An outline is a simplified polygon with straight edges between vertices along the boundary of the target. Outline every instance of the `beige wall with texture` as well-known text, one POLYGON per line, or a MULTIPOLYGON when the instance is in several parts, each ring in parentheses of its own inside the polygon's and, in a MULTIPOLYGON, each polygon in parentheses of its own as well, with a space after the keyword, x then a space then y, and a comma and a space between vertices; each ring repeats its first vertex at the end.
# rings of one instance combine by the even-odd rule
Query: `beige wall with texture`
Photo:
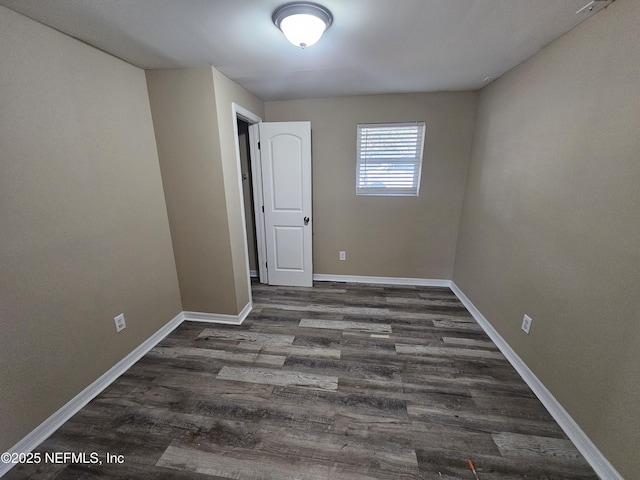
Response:
POLYGON ((0 106, 0 316, 3 330, 0 336, 0 452, 8 449, 182 311, 145 80, 143 71, 0 6, 0 106), (116 335, 113 317, 124 312, 128 328, 116 335))
POLYGON ((239 314, 250 300, 242 193, 240 182, 240 169, 236 152, 238 140, 232 106, 234 102, 259 116, 263 116, 263 102, 212 67, 193 69, 147 70, 146 76, 161 169, 184 311, 231 315, 239 314))
POLYGON ((465 177, 470 150, 477 96, 475 91, 449 93, 401 94, 346 97, 270 102, 265 103, 266 121, 311 121, 312 132, 314 273, 323 274, 440 279, 451 279, 457 233, 462 204, 465 177), (355 195, 357 123, 426 121, 426 133, 420 193, 419 197, 376 197, 355 195), (339 261, 339 251, 346 251, 346 261, 339 261))
POLYGON ((455 264, 454 281, 483 313, 625 478, 635 478, 640 468, 640 373, 640 275, 640 216, 637 209, 640 204, 640 44, 637 27, 640 23, 640 1, 618 0, 482 91, 455 264), (530 336, 519 330, 524 313, 534 318, 530 336))
POLYGON ((233 281, 233 268, 223 181, 217 116, 211 68, 194 69, 148 70, 146 76, 160 164, 184 311, 230 314, 236 314, 236 296, 233 281))
POLYGON ((248 273, 248 256, 243 195, 241 180, 241 171, 238 156, 237 122, 232 109, 234 103, 240 106, 261 118, 264 118, 264 103, 241 86, 213 68, 217 112, 220 141, 220 156, 223 168, 225 191, 225 199, 228 217, 228 229, 230 240, 234 273, 233 280, 237 297, 235 302, 239 313, 250 300, 250 287, 248 273))

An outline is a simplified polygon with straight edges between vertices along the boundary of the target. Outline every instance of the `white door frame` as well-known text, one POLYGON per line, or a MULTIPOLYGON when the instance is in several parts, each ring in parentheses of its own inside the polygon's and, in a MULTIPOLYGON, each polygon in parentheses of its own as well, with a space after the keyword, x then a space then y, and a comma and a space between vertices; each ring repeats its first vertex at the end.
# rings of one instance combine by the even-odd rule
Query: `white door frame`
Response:
POLYGON ((260 141, 258 123, 249 125, 250 157, 252 176, 255 228, 257 255, 259 282, 265 284, 269 284, 267 264, 266 239, 263 192, 263 182, 260 152, 260 141))
POLYGON ((239 119, 249 124, 249 136, 250 146, 249 150, 252 174, 253 190, 253 199, 254 205, 257 249, 260 280, 261 283, 267 283, 265 268, 263 267, 266 257, 264 230, 264 220, 262 212, 262 184, 261 169, 256 157, 258 142, 255 133, 255 128, 250 127, 261 122, 262 118, 233 101, 232 109, 236 159, 237 158, 239 190, 242 206, 241 211, 244 240, 245 261, 249 295, 250 301, 252 301, 250 268, 249 263, 248 246, 245 209, 243 192, 241 159, 238 138, 238 133, 237 120, 239 119), (263 281, 263 275, 265 275, 265 281, 263 281))

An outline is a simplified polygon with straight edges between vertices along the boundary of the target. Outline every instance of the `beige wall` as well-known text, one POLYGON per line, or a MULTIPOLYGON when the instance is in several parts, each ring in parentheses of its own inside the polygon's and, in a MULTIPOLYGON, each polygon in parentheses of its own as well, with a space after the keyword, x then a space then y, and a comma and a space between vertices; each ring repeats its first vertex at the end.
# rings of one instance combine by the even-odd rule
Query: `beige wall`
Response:
POLYGON ((326 274, 451 279, 457 233, 474 121, 477 93, 473 92, 381 95, 270 102, 265 103, 266 121, 311 121, 312 135, 313 191, 314 273, 326 274), (398 122, 404 121, 426 121, 426 133, 420 197, 375 197, 355 195, 356 133, 357 123, 398 122), (340 250, 346 251, 346 261, 339 261, 340 250))
POLYGON ((183 305, 185 311, 236 315, 246 306, 250 298, 245 241, 245 231, 242 219, 243 204, 240 183, 240 171, 236 154, 237 138, 231 102, 238 103, 258 115, 263 113, 262 102, 216 70, 208 67, 196 69, 152 70, 146 72, 153 119, 183 305))
POLYGON ((250 300, 250 287, 248 275, 248 261, 246 235, 244 220, 244 206, 242 188, 240 178, 241 174, 237 156, 238 144, 236 119, 231 108, 234 102, 257 116, 264 118, 264 103, 248 91, 213 68, 216 103, 220 142, 220 154, 223 170, 227 215, 234 275, 233 280, 235 285, 237 313, 241 311, 250 300))
POLYGON ((0 316, 3 328, 0 337, 0 451, 7 450, 182 310, 145 81, 145 72, 0 6, 0 213, 0 316), (124 312, 128 328, 116 335, 113 317, 124 312))
POLYGON ((235 292, 233 274, 222 168, 212 70, 208 68, 194 69, 152 70, 146 72, 147 82, 166 201, 184 311, 230 314, 237 313, 235 292))
POLYGON ((640 371, 640 273, 640 60, 640 1, 618 0, 482 91, 453 279, 574 418, 590 438, 626 478, 635 478, 640 470, 640 371), (519 330, 524 313, 534 318, 529 337, 519 330))

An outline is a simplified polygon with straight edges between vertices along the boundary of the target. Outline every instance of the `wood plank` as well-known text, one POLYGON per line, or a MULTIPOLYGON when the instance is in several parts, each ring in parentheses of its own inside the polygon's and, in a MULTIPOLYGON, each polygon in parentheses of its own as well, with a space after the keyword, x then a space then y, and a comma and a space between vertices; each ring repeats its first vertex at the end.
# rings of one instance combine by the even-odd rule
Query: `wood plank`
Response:
POLYGON ((285 386, 291 385, 323 389, 326 390, 336 390, 338 385, 338 377, 332 376, 313 374, 302 372, 257 368, 253 368, 233 367, 225 366, 220 371, 217 378, 222 379, 254 383, 285 386))
POLYGON ((501 433, 517 433, 529 435, 543 435, 550 438, 563 438, 563 433, 554 422, 547 420, 526 419, 518 418, 518 419, 496 415, 478 413, 472 408, 464 407, 457 407, 439 408, 427 405, 420 405, 408 403, 407 408, 409 416, 429 424, 450 425, 468 429, 470 431, 501 433))
POLYGON ((301 318, 299 325, 301 327, 337 330, 353 330, 369 332, 391 333, 391 326, 387 324, 366 323, 362 322, 341 321, 301 318))
POLYGON ((390 397, 371 392, 335 391, 324 391, 293 387, 275 387, 270 400, 273 404, 282 405, 295 405, 307 408, 311 412, 316 412, 321 414, 338 413, 348 414, 353 413, 384 416, 389 418, 408 419, 407 409, 404 399, 390 397))
POLYGON ((194 439, 174 441, 171 445, 236 459, 238 463, 255 460, 259 466, 257 471, 244 473, 250 475, 256 475, 260 478, 278 474, 282 468, 303 464, 308 466, 329 467, 331 474, 338 472, 355 476, 372 474, 377 479, 415 479, 418 472, 415 450, 384 441, 374 442, 354 437, 349 438, 329 432, 319 432, 287 429, 276 425, 260 424, 254 427, 243 422, 219 421, 216 429, 194 439))
POLYGON ((466 458, 472 458, 480 479, 501 480, 539 479, 544 480, 598 480, 598 476, 589 468, 558 464, 526 461, 521 458, 517 459, 505 458, 498 455, 487 455, 472 449, 466 451, 441 449, 424 447, 416 450, 421 478, 430 479, 436 479, 459 480, 473 477, 466 463, 466 458))
POLYGON ((498 349, 493 342, 485 340, 481 340, 469 338, 457 337, 445 337, 441 338, 443 342, 447 344, 463 346, 479 347, 481 348, 498 349))
POLYGON ((232 363, 245 363, 276 366, 282 366, 287 356, 279 355, 272 355, 260 353, 252 353, 232 352, 221 350, 204 348, 182 347, 156 347, 153 352, 153 355, 158 355, 167 358, 196 357, 201 357, 210 359, 225 360, 232 363))
POLYGON ((194 372, 187 375, 183 374, 169 374, 160 376, 154 380, 154 384, 159 386, 173 388, 187 388, 191 392, 207 396, 211 396, 215 395, 222 398, 262 401, 267 400, 270 396, 273 389, 273 385, 263 385, 259 384, 224 380, 218 379, 216 375, 200 375, 194 372))
POLYGON ((505 360, 504 356, 500 352, 484 350, 457 348, 435 347, 423 345, 405 344, 396 344, 396 350, 398 354, 421 355, 430 355, 442 357, 469 357, 491 359, 505 360))
POLYGON ((499 452, 494 441, 489 433, 475 432, 462 428, 455 428, 448 426, 431 425, 427 423, 414 421, 400 421, 385 417, 381 418, 374 416, 355 413, 341 414, 336 415, 334 432, 343 434, 350 437, 383 438, 390 442, 409 447, 416 448, 426 445, 437 445, 440 449, 464 451, 474 451, 498 456, 499 452))
MULTIPOLYGON (((300 305, 274 304, 269 306, 272 308, 276 308, 280 310, 289 311, 315 312, 323 314, 356 315, 379 316, 387 315, 389 312, 388 308, 349 307, 345 306, 317 305, 300 305)), ((264 307, 268 305, 258 304, 256 305, 264 307)))
POLYGON ((502 456, 523 458, 535 461, 546 462, 550 462, 559 461, 565 464, 583 465, 584 460, 570 440, 562 438, 551 438, 525 434, 504 432, 491 434, 502 456))
POLYGON ((389 362, 381 361, 374 359, 364 362, 350 361, 343 358, 339 361, 327 359, 319 359, 293 356, 289 356, 285 362, 284 370, 291 370, 312 373, 316 372, 325 375, 343 378, 345 377, 387 380, 400 380, 400 374, 403 366, 390 364, 389 362))
POLYGON ((246 459, 238 460, 227 455, 200 451, 198 449, 175 446, 169 446, 156 465, 158 466, 208 475, 214 475, 236 479, 251 480, 299 480, 303 478, 307 480, 326 480, 330 478, 337 480, 375 480, 376 477, 354 474, 350 472, 343 472, 329 466, 314 464, 308 462, 298 463, 266 462, 264 456, 256 460, 246 459))
POLYGON ((464 331, 466 330, 482 332, 482 328, 477 323, 473 322, 463 322, 451 320, 434 320, 433 322, 434 326, 440 329, 445 329, 460 330, 464 331))
POLYGON ((210 328, 206 328, 197 337, 202 338, 221 339, 232 340, 242 342, 250 342, 262 345, 291 345, 295 337, 291 335, 279 334, 272 334, 253 332, 234 330, 221 330, 210 328))
POLYGON ((281 346, 263 346, 242 342, 238 344, 237 348, 243 350, 258 350, 263 353, 267 354, 290 355, 318 358, 340 359, 341 354, 341 350, 336 348, 329 348, 306 346, 289 345, 281 346))

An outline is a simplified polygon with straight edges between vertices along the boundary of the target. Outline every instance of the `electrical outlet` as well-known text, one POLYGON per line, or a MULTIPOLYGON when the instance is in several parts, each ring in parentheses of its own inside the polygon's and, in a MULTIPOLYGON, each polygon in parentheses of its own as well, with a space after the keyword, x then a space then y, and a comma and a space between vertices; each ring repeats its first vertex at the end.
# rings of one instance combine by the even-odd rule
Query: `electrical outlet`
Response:
POLYGON ((120 314, 114 318, 116 329, 117 334, 126 328, 126 323, 125 319, 124 314, 120 314))
POLYGON ((529 316, 525 314, 523 318, 521 329, 527 334, 529 334, 531 326, 532 320, 529 316))
POLYGON ((344 251, 340 251, 339 254, 339 260, 341 261, 345 261, 346 259, 346 252, 344 251))

